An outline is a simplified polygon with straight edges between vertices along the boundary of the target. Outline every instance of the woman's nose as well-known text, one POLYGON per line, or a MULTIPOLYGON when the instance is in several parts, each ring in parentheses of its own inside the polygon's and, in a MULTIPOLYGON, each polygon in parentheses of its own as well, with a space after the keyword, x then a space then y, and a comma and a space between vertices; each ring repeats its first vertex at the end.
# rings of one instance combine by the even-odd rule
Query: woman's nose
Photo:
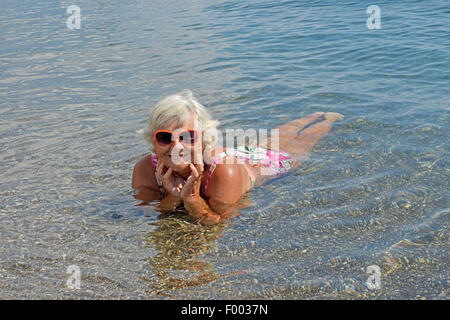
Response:
POLYGON ((176 150, 178 151, 183 150, 183 145, 178 138, 175 138, 172 142, 172 150, 176 150))

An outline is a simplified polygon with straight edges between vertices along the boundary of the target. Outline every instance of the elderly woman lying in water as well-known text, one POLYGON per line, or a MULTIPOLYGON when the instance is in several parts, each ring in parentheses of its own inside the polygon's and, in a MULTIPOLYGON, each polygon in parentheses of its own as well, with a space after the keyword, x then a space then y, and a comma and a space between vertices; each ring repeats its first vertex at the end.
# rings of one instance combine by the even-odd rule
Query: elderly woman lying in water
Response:
POLYGON ((151 153, 144 157, 135 165, 132 180, 132 188, 138 190, 136 198, 147 201, 160 200, 160 210, 165 211, 175 210, 179 206, 183 205, 191 217, 203 224, 217 224, 231 216, 242 196, 256 184, 259 184, 298 165, 307 158, 315 144, 331 130, 332 123, 343 118, 341 114, 330 112, 317 112, 306 117, 294 120, 277 127, 278 138, 271 137, 264 143, 260 142, 257 147, 248 146, 226 147, 217 145, 217 129, 218 123, 188 90, 184 91, 167 97, 158 103, 152 111, 144 135, 150 146, 151 153))

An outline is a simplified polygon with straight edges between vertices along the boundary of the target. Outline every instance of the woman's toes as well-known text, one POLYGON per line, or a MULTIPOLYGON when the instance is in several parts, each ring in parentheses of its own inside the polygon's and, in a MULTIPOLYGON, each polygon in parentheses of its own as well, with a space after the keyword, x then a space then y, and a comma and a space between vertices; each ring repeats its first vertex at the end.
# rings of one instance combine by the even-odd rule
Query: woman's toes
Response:
POLYGON ((334 112, 328 112, 326 113, 325 114, 325 118, 328 120, 336 121, 343 120, 344 116, 342 114, 334 112))

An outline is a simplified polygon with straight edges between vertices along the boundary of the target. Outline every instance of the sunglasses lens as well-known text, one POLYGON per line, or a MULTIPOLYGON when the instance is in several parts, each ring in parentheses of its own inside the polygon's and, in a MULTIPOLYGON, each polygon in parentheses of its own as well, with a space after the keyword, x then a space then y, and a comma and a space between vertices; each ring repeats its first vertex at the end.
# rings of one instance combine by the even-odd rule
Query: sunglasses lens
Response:
POLYGON ((189 130, 180 134, 180 139, 183 143, 192 145, 193 144, 195 143, 197 139, 197 135, 195 131, 191 130, 189 130))
POLYGON ((172 140, 172 134, 167 132, 158 132, 156 135, 156 139, 159 144, 166 145, 170 144, 172 140))

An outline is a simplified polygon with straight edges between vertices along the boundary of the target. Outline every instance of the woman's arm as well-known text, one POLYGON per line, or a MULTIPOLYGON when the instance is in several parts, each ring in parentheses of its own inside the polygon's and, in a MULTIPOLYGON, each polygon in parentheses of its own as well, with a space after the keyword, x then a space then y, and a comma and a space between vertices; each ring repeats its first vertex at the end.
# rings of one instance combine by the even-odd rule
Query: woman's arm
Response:
POLYGON ((133 189, 138 190, 138 193, 134 195, 135 198, 143 201, 148 202, 161 199, 161 195, 157 181, 155 175, 152 162, 151 155, 147 155, 137 162, 133 170, 132 181, 131 185, 133 189))
MULTIPOLYGON (((192 192, 187 192, 190 190, 186 190, 182 194, 185 208, 194 219, 203 224, 215 224, 220 222, 232 215, 237 208, 236 204, 243 195, 249 188, 249 178, 247 170, 240 164, 225 161, 225 164, 218 164, 211 177, 208 192, 211 195, 207 203, 200 195, 199 192, 200 179, 194 182, 194 178, 190 178, 193 185, 192 192)), ((197 171, 194 167, 193 172, 193 177, 197 176, 197 171)), ((191 185, 187 183, 188 189, 191 185)))
POLYGON ((161 200, 159 204, 159 209, 162 211, 172 211, 182 204, 182 198, 169 194, 162 198, 164 196, 161 192, 157 182, 152 162, 151 155, 147 155, 136 164, 133 171, 132 182, 132 188, 138 191, 138 193, 134 195, 135 199, 141 200, 147 203, 157 200, 161 200))

